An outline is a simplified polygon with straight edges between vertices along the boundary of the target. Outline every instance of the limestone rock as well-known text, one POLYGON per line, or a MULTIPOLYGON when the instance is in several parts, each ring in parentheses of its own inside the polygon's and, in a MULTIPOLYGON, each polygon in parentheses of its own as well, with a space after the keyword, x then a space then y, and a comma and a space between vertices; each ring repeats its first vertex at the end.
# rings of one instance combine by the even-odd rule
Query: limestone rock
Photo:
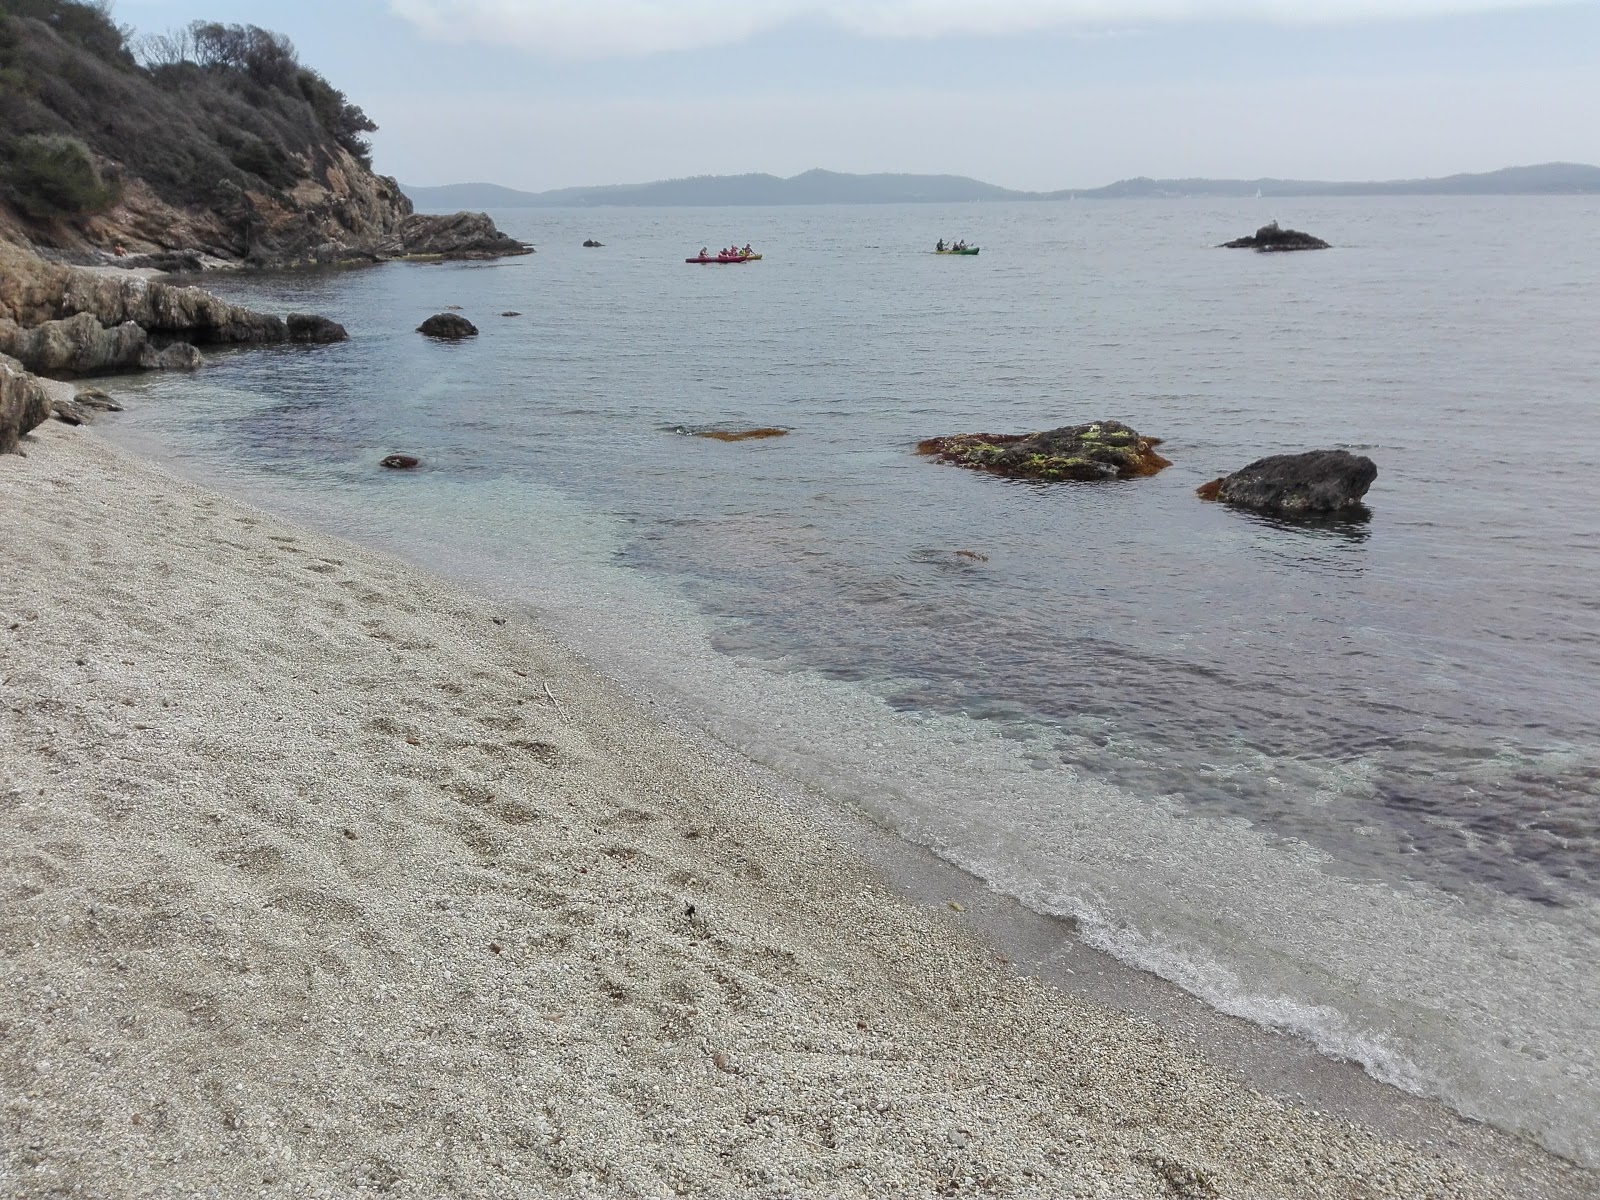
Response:
POLYGON ((200 351, 192 345, 184 342, 176 342, 159 349, 154 346, 148 346, 137 364, 142 370, 197 370, 204 364, 200 351))
POLYGON ((1197 491, 1201 497, 1284 516, 1305 516, 1364 513, 1362 501, 1377 474, 1377 465, 1369 458, 1337 449, 1264 457, 1232 474, 1205 484, 1197 491))
POLYGON ((479 329, 465 318, 453 313, 441 313, 427 319, 418 327, 417 331, 431 338, 442 340, 458 340, 479 335, 479 329))
POLYGON ((139 366, 148 348, 149 337, 145 330, 129 320, 109 328, 87 312, 66 319, 49 321, 26 330, 12 320, 0 320, 0 352, 11 356, 29 370, 40 373, 77 375, 129 369, 139 366))
POLYGON ((0 453, 15 452, 19 438, 49 418, 52 406, 49 394, 39 380, 30 374, 14 359, 0 353, 0 453))
POLYGON ((1143 436, 1120 421, 1104 421, 1021 435, 971 434, 931 438, 919 444, 918 452, 956 465, 989 471, 1014 478, 1060 481, 1098 481, 1151 475, 1171 464, 1152 449, 1160 440, 1143 436))
POLYGON ((1274 221, 1256 230, 1255 234, 1224 243, 1222 248, 1252 248, 1261 251, 1289 251, 1330 248, 1330 243, 1302 231, 1282 228, 1274 221))

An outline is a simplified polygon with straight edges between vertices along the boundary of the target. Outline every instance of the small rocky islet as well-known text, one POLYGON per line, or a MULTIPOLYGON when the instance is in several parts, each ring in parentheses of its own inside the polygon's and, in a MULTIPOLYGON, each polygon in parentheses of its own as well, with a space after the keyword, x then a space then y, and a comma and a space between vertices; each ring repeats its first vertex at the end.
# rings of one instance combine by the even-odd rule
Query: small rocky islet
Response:
POLYGON ((1280 252, 1331 248, 1330 243, 1318 237, 1302 231, 1282 228, 1275 220, 1257 229, 1255 234, 1242 237, 1223 243, 1220 248, 1247 248, 1265 252, 1280 252))
POLYGON ((972 433, 935 437, 920 442, 916 452, 951 464, 1017 479, 1089 482, 1152 476, 1172 463, 1154 450, 1161 439, 1146 437, 1120 421, 1108 420, 1025 434, 972 433))

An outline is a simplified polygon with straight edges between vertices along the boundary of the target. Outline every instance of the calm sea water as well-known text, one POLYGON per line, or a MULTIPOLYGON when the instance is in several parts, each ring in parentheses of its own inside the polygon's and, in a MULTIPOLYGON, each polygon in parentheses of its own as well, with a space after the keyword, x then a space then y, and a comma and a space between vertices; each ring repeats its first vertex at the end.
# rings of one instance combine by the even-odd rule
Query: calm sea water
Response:
POLYGON ((118 434, 227 489, 529 601, 605 667, 663 692, 717 735, 828 790, 1040 911, 1077 916, 1088 941, 1177 982, 1220 1008, 1311 1038, 1325 1050, 1592 1164, 1600 1163, 1600 359, 1600 201, 1557 199, 1073 203, 931 207, 504 212, 501 226, 540 245, 536 257, 490 264, 420 265, 214 281, 216 290, 259 307, 323 311, 350 326, 349 345, 216 355, 203 375, 131 382, 118 434), (1116 417, 1164 441, 1174 466, 1152 480, 1100 485, 1015 484, 935 464, 912 453, 918 439, 950 431, 1020 431, 1116 417), (1268 453, 1339 445, 1377 460, 1370 521, 1308 528, 1198 502, 1194 487, 1268 453), (1335 242, 1327 253, 1265 256, 1213 248, 1274 216, 1335 242), (483 336, 455 346, 426 342, 412 328, 445 305, 459 305, 483 336), (737 268, 685 266, 698 247, 752 240, 767 258, 737 268), (716 423, 789 427, 783 439, 723 445, 683 431, 716 423), (426 470, 401 476, 375 468, 393 450, 421 454, 426 470), (983 245, 976 259, 928 254, 940 235, 983 245))

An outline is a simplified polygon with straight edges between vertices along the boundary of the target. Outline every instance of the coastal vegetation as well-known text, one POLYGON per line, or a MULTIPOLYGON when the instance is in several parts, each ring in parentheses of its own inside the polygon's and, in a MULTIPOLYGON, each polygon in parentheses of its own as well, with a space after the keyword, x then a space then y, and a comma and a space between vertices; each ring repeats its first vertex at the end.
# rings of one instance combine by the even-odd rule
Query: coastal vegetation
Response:
POLYGON ((13 202, 28 215, 38 218, 70 218, 102 213, 121 196, 120 180, 104 178, 89 148, 78 138, 55 135, 24 135, 13 142, 5 165, 5 187, 13 202))

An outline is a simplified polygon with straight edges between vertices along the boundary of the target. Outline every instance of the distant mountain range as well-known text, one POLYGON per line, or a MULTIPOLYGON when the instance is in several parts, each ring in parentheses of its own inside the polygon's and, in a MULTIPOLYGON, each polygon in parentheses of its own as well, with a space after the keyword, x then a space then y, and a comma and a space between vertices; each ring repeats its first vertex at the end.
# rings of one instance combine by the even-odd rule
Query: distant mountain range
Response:
POLYGON ((418 207, 425 209, 624 206, 633 207, 910 203, 1138 198, 1214 197, 1282 197, 1421 195, 1519 195, 1600 194, 1600 167, 1564 162, 1437 178, 1380 182, 1336 182, 1269 179, 1238 180, 1134 178, 1095 189, 1036 192, 1012 190, 956 175, 848 174, 816 169, 786 179, 768 174, 693 177, 638 184, 568 188, 535 193, 482 183, 402 188, 418 207))

